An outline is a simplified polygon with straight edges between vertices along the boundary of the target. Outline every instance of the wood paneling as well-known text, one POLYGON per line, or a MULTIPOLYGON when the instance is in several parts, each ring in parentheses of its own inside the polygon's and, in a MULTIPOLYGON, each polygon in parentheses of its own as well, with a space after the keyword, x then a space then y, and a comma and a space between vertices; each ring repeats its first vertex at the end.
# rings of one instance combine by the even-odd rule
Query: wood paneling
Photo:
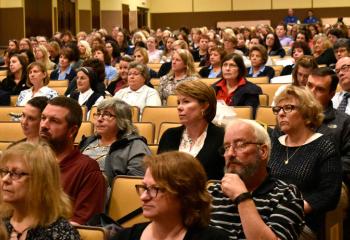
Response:
POLYGON ((79 31, 83 31, 90 32, 92 30, 92 26, 91 11, 89 10, 79 10, 79 23, 80 27, 79 31))
POLYGON ((27 37, 33 36, 42 35, 46 36, 50 38, 53 32, 52 27, 52 2, 45 0, 25 0, 25 32, 27 37))
POLYGON ((122 12, 120 11, 106 11, 102 10, 101 13, 101 26, 102 26, 109 32, 111 32, 114 25, 115 26, 121 26, 122 24, 122 12))
POLYGON ((24 35, 24 21, 23 8, 0 8, 0 27, 1 31, 0 38, 0 45, 5 46, 9 45, 8 44, 8 40, 14 38, 19 39, 23 37, 24 35))

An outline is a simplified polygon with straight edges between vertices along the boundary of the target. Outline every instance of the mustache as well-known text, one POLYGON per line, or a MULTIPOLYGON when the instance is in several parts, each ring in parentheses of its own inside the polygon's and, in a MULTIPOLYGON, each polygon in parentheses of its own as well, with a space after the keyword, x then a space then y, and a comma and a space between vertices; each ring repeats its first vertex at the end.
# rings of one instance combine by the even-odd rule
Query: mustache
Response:
POLYGON ((242 162, 235 157, 230 157, 232 158, 229 158, 227 163, 229 164, 233 163, 234 164, 242 164, 242 162))

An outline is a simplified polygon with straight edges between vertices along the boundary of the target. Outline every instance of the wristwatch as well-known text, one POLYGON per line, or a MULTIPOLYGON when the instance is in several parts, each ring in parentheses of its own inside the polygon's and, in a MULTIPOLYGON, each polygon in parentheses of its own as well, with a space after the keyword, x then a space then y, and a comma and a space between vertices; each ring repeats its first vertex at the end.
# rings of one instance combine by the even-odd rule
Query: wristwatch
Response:
POLYGON ((252 199, 252 196, 250 192, 246 192, 242 193, 235 198, 234 201, 233 201, 235 205, 237 205, 242 202, 248 199, 252 199))

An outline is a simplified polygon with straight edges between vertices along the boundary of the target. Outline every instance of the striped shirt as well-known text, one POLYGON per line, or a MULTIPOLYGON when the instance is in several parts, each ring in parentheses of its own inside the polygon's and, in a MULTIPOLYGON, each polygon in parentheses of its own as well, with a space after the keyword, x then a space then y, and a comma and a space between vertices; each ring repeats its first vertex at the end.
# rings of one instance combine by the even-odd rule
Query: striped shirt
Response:
MULTIPOLYGON (((297 239, 304 225, 304 221, 303 200, 301 194, 294 185, 289 185, 279 180, 268 177, 252 194, 255 205, 262 219, 280 239, 297 239)), ((210 225, 226 230, 230 233, 230 239, 244 239, 246 238, 244 233, 237 207, 229 198, 224 195, 221 189, 220 183, 217 183, 210 187, 209 186, 209 191, 213 198, 212 205, 212 211, 210 225)))

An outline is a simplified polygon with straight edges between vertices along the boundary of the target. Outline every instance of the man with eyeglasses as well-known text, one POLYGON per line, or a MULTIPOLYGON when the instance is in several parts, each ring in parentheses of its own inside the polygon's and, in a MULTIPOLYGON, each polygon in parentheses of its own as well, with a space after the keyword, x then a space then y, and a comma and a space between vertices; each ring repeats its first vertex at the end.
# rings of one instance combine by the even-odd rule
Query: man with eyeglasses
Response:
POLYGON ((72 224, 85 224, 94 215, 103 212, 106 192, 106 182, 100 170, 98 163, 89 157, 80 153, 79 149, 75 148, 74 141, 80 127, 82 120, 82 110, 78 102, 70 98, 60 96, 50 100, 42 113, 39 132, 42 140, 46 140, 51 146, 56 155, 60 167, 62 188, 71 199, 73 207, 73 215, 70 220, 72 224))
POLYGON ((339 111, 344 112, 347 114, 350 114, 350 106, 349 102, 350 94, 350 57, 342 57, 344 58, 340 58, 336 64, 335 70, 339 78, 339 85, 341 86, 342 90, 342 91, 336 93, 332 100, 334 108, 338 109, 339 111))
POLYGON ((226 129, 224 140, 223 152, 225 159, 225 175, 220 183, 215 184, 208 189, 213 198, 211 219, 210 225, 229 231, 231 239, 297 239, 301 231, 304 224, 303 200, 300 191, 293 185, 289 185, 282 181, 269 177, 267 166, 271 148, 271 143, 268 135, 265 129, 255 121, 250 120, 236 119, 229 123, 226 129))

